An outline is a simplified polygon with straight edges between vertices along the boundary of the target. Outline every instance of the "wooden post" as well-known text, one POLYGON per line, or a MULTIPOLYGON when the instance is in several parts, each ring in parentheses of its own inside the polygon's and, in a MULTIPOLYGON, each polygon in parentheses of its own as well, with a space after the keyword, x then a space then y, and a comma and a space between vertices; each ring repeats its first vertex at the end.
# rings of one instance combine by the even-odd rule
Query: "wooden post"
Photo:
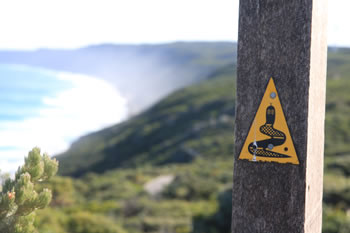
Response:
POLYGON ((326 38, 327 10, 327 0, 240 0, 240 9, 238 50, 235 146, 232 229, 232 233, 276 233, 321 232, 322 220, 323 160, 324 136, 325 96, 327 45, 326 38))

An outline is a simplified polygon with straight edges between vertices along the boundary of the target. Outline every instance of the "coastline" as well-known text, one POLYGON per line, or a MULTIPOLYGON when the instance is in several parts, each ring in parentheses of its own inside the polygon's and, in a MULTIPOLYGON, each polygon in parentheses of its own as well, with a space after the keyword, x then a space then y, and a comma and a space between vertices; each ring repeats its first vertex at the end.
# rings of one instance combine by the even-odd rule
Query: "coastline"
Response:
MULTIPOLYGON (((128 115, 127 101, 114 86, 103 80, 96 77, 74 73, 64 72, 58 72, 35 67, 19 65, 9 65, 13 70, 20 69, 22 73, 28 71, 33 72, 37 71, 40 75, 45 74, 47 83, 38 83, 44 87, 47 84, 47 88, 54 90, 56 85, 60 85, 61 82, 67 84, 65 88, 58 88, 58 92, 51 91, 40 97, 41 101, 40 106, 30 106, 32 108, 36 109, 35 114, 27 116, 23 115, 23 119, 11 119, 0 121, 0 157, 1 171, 13 173, 22 162, 29 150, 36 146, 40 147, 43 152, 47 152, 51 156, 62 152, 66 150, 74 140, 85 134, 116 124, 126 119, 128 115), (48 80, 49 75, 52 80, 48 80)), ((25 80, 28 84, 28 88, 35 89, 35 83, 31 83, 30 80, 25 80)), ((15 106, 10 106, 18 112, 15 106)), ((12 97, 17 97, 15 92, 12 97)), ((40 103, 37 101, 36 105, 40 103)))

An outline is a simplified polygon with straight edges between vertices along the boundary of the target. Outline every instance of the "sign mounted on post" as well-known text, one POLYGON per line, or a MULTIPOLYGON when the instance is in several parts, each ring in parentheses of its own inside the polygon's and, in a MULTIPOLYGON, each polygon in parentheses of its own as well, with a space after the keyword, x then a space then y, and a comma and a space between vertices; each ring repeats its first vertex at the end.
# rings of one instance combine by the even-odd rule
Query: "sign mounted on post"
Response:
POLYGON ((240 0, 239 12, 239 20, 235 115, 235 137, 232 200, 232 233, 322 233, 322 202, 323 182, 325 98, 327 54, 327 0, 248 0, 240 0))
POLYGON ((299 162, 291 135, 287 124, 277 90, 274 83, 273 78, 270 78, 265 92, 251 126, 238 159, 244 159, 255 162, 269 162, 286 163, 299 164, 299 162))

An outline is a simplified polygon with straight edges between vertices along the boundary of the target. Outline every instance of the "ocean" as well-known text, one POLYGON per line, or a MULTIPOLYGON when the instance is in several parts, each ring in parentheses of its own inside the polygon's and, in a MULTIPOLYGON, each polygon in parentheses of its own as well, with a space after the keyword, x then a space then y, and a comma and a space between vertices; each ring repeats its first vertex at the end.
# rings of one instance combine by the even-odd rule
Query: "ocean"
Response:
POLYGON ((0 171, 13 173, 23 161, 29 150, 36 146, 40 147, 42 151, 52 155, 65 151, 73 141, 83 135, 120 122, 127 118, 127 100, 110 84, 98 78, 79 74, 53 71, 39 68, 20 65, 8 65, 0 64, 0 171))

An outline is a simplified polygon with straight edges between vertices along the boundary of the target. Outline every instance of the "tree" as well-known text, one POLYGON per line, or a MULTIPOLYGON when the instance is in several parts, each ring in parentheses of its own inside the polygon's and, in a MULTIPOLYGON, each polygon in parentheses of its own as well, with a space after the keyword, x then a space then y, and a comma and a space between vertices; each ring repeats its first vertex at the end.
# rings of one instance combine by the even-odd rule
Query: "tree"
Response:
POLYGON ((21 167, 18 168, 14 179, 8 178, 3 182, 2 189, 0 193, 0 233, 35 233, 36 231, 33 225, 35 214, 35 210, 45 208, 50 203, 52 196, 51 191, 45 188, 40 191, 36 190, 36 184, 47 180, 56 174, 58 169, 58 163, 55 159, 51 159, 45 152, 42 156, 39 148, 35 148, 30 151, 25 159, 25 164, 21 167))

